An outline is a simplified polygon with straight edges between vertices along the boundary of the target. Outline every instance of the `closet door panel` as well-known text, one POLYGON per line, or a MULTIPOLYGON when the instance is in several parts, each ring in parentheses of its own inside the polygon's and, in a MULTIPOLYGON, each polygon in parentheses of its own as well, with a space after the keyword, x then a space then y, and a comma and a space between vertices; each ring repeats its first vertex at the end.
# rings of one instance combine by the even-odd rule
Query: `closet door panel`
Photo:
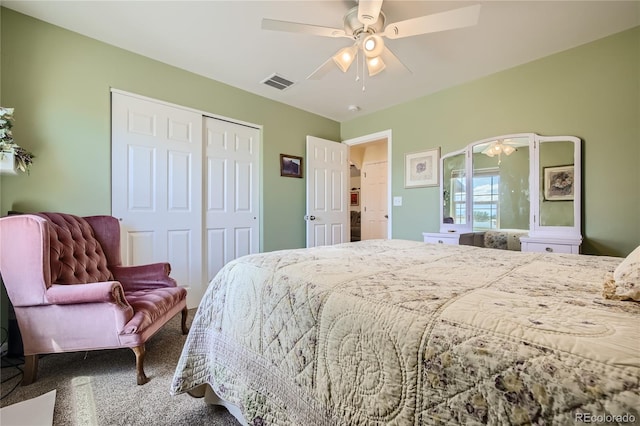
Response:
POLYGON ((172 268, 171 276, 182 286, 188 288, 188 306, 196 307, 207 283, 203 278, 202 194, 202 115, 195 112, 146 99, 113 92, 112 97, 112 215, 120 219, 122 260, 125 265, 133 265, 168 261, 172 268))

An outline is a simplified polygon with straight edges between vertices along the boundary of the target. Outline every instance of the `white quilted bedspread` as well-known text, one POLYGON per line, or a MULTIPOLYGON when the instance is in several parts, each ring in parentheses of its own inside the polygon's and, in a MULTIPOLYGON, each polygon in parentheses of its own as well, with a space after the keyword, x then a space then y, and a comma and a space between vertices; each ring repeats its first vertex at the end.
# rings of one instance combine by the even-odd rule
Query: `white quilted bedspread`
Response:
POLYGON ((223 399, 239 406, 248 424, 266 425, 483 424, 574 424, 579 416, 631 416, 640 420, 640 303, 605 300, 601 295, 605 272, 614 270, 621 258, 528 253, 463 246, 436 245, 404 240, 377 240, 308 249, 288 250, 247 256, 227 264, 211 283, 196 315, 170 389, 175 395, 207 383, 223 399))

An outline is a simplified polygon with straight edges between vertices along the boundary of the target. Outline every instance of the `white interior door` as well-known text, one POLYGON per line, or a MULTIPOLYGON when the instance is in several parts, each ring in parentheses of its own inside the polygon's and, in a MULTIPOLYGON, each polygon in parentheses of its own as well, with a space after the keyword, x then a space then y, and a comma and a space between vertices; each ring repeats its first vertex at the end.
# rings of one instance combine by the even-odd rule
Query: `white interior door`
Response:
POLYGON ((350 178, 348 156, 348 145, 311 136, 307 136, 306 144, 307 162, 306 185, 306 227, 307 247, 336 244, 350 241, 350 228, 348 196, 348 187, 350 178))
POLYGON ((122 260, 125 265, 133 265, 168 261, 172 268, 171 276, 181 285, 188 289, 188 307, 196 307, 204 291, 202 260, 202 122, 202 116, 196 112, 136 97, 114 92, 112 96, 112 215, 120 219, 122 260))
POLYGON ((241 256, 259 252, 259 163, 260 129, 207 117, 205 121, 206 145, 206 210, 205 225, 206 231, 207 273, 209 281, 228 262, 241 256))
POLYGON ((387 232, 388 226, 388 211, 387 194, 388 190, 387 175, 387 162, 365 163, 362 168, 361 177, 361 239, 384 239, 388 238, 387 232))

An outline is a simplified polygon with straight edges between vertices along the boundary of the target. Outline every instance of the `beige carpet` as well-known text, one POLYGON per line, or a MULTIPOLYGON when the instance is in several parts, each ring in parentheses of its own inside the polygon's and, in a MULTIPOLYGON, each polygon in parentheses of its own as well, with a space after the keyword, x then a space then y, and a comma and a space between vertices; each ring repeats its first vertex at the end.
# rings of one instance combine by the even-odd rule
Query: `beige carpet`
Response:
MULTIPOLYGON (((54 389, 57 390, 53 424, 87 426, 96 425, 193 425, 237 426, 238 422, 222 407, 208 405, 201 399, 196 399, 186 395, 170 396, 169 391, 171 380, 185 340, 180 331, 180 315, 174 318, 146 344, 145 372, 151 381, 141 387, 136 384, 135 357, 131 349, 123 349, 46 355, 40 359, 38 379, 33 385, 19 386, 0 402, 2 407, 42 395, 54 389)), ((12 368, 2 368, 2 396, 6 395, 18 383, 20 376, 4 382, 19 370, 12 368)), ((189 324, 193 318, 194 310, 189 313, 189 324)), ((12 426, 4 423, 0 417, 1 426, 12 426)))

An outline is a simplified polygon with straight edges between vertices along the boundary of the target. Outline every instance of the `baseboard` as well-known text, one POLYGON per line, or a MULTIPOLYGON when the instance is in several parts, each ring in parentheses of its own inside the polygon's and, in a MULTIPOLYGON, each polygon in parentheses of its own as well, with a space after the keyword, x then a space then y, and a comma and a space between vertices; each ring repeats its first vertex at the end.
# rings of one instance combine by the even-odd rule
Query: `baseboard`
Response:
POLYGON ((2 343, 0 351, 0 356, 5 356, 8 352, 8 342, 3 342, 5 343, 2 343))

